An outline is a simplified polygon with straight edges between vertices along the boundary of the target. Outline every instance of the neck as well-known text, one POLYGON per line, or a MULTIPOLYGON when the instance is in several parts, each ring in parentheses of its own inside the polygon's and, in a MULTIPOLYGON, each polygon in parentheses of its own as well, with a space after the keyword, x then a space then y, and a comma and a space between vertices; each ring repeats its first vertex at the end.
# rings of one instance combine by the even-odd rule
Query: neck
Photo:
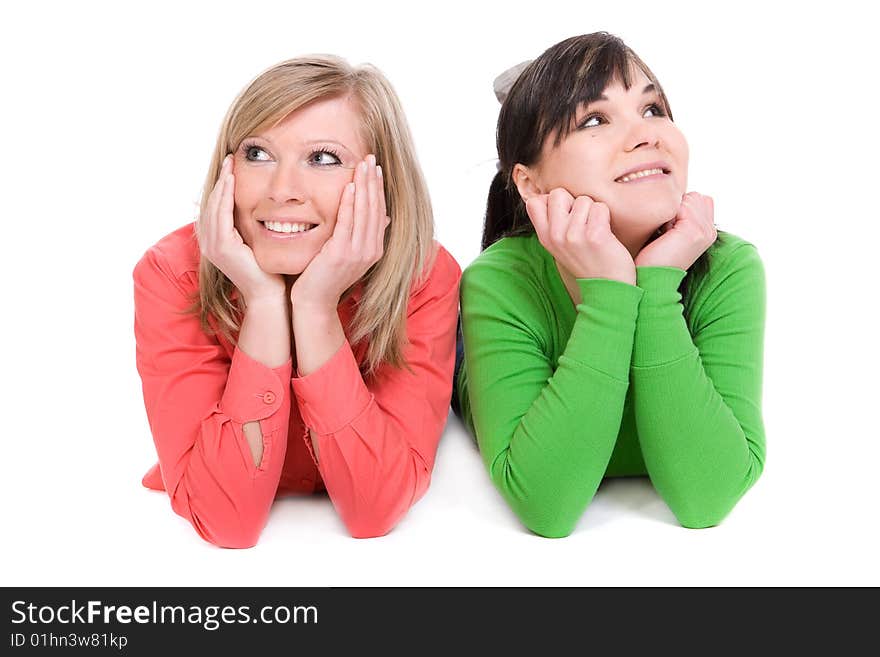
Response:
MULTIPOLYGON (((648 230, 640 229, 642 230, 624 231, 616 230, 614 233, 615 237, 625 246, 634 260, 638 254, 657 229, 652 229, 648 230)), ((567 290, 572 301, 575 306, 582 302, 580 290, 577 285, 575 277, 563 267, 554 259, 558 271, 561 279, 567 290)))
POLYGON ((657 228, 646 229, 642 228, 634 229, 619 229, 614 231, 615 236, 627 249, 634 261, 638 254, 653 235, 656 232, 657 228))

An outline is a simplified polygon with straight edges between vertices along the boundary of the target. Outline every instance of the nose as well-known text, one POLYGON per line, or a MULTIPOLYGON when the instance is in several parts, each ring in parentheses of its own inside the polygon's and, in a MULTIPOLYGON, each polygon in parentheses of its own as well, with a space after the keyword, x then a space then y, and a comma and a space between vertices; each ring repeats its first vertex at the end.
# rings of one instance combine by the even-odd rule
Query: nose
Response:
POLYGON ((278 204, 293 203, 301 203, 306 200, 307 188, 303 168, 293 163, 286 165, 279 163, 274 168, 269 187, 269 199, 278 204))
POLYGON ((644 118, 638 118, 631 123, 626 134, 625 151, 631 152, 639 148, 648 147, 655 147, 659 146, 660 140, 660 134, 657 126, 650 121, 644 118))

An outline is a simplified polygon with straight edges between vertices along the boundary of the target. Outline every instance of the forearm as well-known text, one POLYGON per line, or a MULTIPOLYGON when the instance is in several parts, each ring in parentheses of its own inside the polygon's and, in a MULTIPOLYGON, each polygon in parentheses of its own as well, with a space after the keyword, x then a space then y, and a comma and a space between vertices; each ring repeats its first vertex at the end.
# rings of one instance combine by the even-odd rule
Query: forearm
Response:
MULTIPOLYGON (((312 306, 301 302, 294 305, 292 315, 292 328, 296 352, 298 376, 304 377, 318 370, 336 354, 346 339, 336 306, 312 306)), ((320 453, 318 437, 314 430, 310 429, 309 434, 315 459, 320 462, 320 453)))
MULTIPOLYGON (((291 361, 288 354, 268 359, 269 364, 255 360, 244 348, 260 356, 261 338, 248 335, 256 329, 273 326, 259 304, 252 304, 245 318, 240 343, 231 354, 216 336, 205 333, 196 317, 182 311, 190 304, 190 293, 158 252, 151 251, 140 261, 133 272, 135 287, 135 328, 137 367, 142 380, 145 407, 161 467, 162 483, 169 496, 173 510, 190 521, 200 536, 215 544, 230 547, 246 547, 254 544, 265 522, 276 491, 285 456, 290 406, 291 361), (242 428, 248 421, 257 421, 265 434, 257 444, 267 446, 266 453, 256 466, 242 428)), ((283 330, 288 331, 287 321, 279 323, 283 330)))
POLYGON ((563 536, 570 533, 599 486, 616 443, 629 381, 629 371, 636 317, 641 289, 620 282, 601 279, 582 279, 578 281, 584 301, 577 309, 577 316, 558 363, 548 363, 542 347, 521 343, 530 339, 520 330, 510 332, 502 318, 483 320, 483 303, 473 305, 466 299, 463 323, 472 412, 478 441, 492 480, 522 521, 535 532, 547 536, 563 536))
MULTIPOLYGON (((250 423, 260 432, 261 461, 257 466, 246 462, 248 455, 242 451, 242 433, 247 438, 246 425, 238 425, 215 414, 202 423, 184 470, 174 486, 171 502, 175 512, 187 519, 205 540, 223 547, 249 547, 255 544, 266 522, 277 490, 286 453, 286 428, 281 426, 275 430, 267 429, 265 435, 267 447, 266 458, 262 458, 263 436, 259 422, 250 423)), ((272 424, 285 425, 289 415, 289 402, 285 402, 272 419, 272 424)))
POLYGON ((492 480, 523 523, 533 531, 543 536, 560 537, 570 533, 592 499, 603 477, 617 440, 628 384, 624 381, 618 380, 562 356, 557 371, 516 428, 505 453, 488 465, 492 480))
POLYGON ((188 519, 203 538, 215 544, 230 547, 245 547, 254 544, 264 524, 276 491, 285 457, 290 406, 289 386, 291 367, 290 361, 271 371, 236 348, 231 364, 208 354, 198 354, 189 367, 179 367, 173 371, 154 372, 154 361, 145 358, 140 364, 146 407, 160 462, 165 486, 175 512, 188 519), (259 446, 266 445, 266 451, 256 465, 252 459, 252 451, 243 428, 248 418, 255 419, 254 425, 261 431, 259 446))
MULTIPOLYGON (((254 360, 272 368, 280 367, 291 358, 288 304, 284 295, 276 299, 272 298, 253 300, 247 305, 238 340, 238 347, 254 360)), ((243 432, 247 440, 254 464, 260 465, 263 453, 263 437, 259 421, 254 421, 243 424, 243 432)))
POLYGON ((644 461, 655 488, 682 524, 688 527, 706 527, 716 525, 725 517, 760 474, 760 467, 741 424, 715 389, 703 370, 698 354, 694 353, 671 364, 645 368, 633 367, 632 374, 636 423, 644 461))
POLYGON ((284 296, 254 300, 248 303, 238 338, 238 347, 255 360, 271 368, 276 368, 287 362, 291 357, 289 322, 289 305, 284 296))
POLYGON ((336 305, 311 305, 296 303, 292 315, 292 326, 297 362, 297 371, 299 376, 307 376, 321 367, 339 350, 346 338, 338 313, 336 305))
POLYGON ((702 332, 703 355, 694 342, 684 316, 677 287, 686 272, 669 267, 638 267, 640 283, 646 290, 636 329, 631 380, 634 388, 635 416, 644 461, 655 487, 682 524, 689 527, 704 527, 718 524, 760 475, 763 450, 759 411, 744 413, 754 397, 755 365, 748 335, 738 338, 739 330, 723 324, 730 321, 730 310, 702 332), (719 390, 726 390, 742 410, 738 418, 719 390), (711 377, 705 368, 711 364, 714 369, 711 377))
POLYGON ((446 416, 436 407, 427 412, 417 412, 419 435, 414 435, 409 418, 402 417, 412 409, 422 409, 427 404, 423 394, 401 390, 397 395, 408 402, 410 409, 398 411, 390 404, 383 405, 375 398, 367 402, 366 408, 360 408, 361 399, 355 398, 353 406, 335 417, 325 416, 327 422, 346 423, 335 431, 326 431, 332 425, 309 421, 318 429, 310 429, 315 449, 321 441, 320 473, 333 504, 352 536, 360 538, 383 536, 391 530, 428 488, 433 458, 446 416))
POLYGON ((356 537, 380 536, 388 532, 427 489, 437 444, 447 419, 454 357, 455 314, 450 313, 448 318, 430 323, 436 337, 427 341, 415 332, 408 347, 407 362, 411 369, 383 365, 379 374, 371 379, 371 388, 366 386, 349 343, 345 342, 327 363, 308 376, 294 378, 292 383, 304 422, 309 428, 315 459, 320 445, 319 471, 334 505, 352 535, 356 537))

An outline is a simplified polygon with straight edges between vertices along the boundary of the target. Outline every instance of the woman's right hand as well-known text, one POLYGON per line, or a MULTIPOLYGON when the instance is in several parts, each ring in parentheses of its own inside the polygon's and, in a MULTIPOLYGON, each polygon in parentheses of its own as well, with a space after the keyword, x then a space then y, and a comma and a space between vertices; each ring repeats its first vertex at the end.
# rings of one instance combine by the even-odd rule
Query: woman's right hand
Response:
POLYGON ((260 268, 252 250, 244 241, 234 225, 233 211, 234 205, 234 175, 232 171, 232 155, 227 155, 223 162, 218 179, 208 199, 204 215, 199 218, 199 245, 201 254, 225 274, 244 297, 247 305, 257 299, 274 297, 286 300, 286 284, 282 274, 270 274, 260 268))
POLYGON ((623 244, 615 237, 610 228, 610 212, 606 204, 595 201, 588 196, 574 197, 564 188, 556 188, 545 194, 533 196, 526 201, 526 208, 540 242, 562 267, 576 278, 602 278, 621 281, 632 285, 636 285, 636 271, 632 256, 623 244))

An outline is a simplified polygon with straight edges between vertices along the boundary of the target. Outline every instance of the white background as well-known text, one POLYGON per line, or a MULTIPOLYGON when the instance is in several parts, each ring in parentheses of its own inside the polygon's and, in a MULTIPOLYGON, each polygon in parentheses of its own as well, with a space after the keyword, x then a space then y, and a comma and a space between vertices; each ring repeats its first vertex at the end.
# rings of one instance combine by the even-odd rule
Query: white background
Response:
POLYGON ((526 3, 257 2, 144 4, 28 3, 28 9, 0 9, 2 80, 2 277, 3 531, 0 581, 4 585, 783 585, 880 584, 877 561, 878 363, 876 310, 878 111, 876 38, 860 3, 730 3, 722 10, 707 3, 541 2, 526 3), (477 256, 486 191, 495 168, 494 131, 498 107, 490 86, 496 74, 570 35, 605 29, 624 38, 659 76, 691 147, 690 188, 714 196, 718 226, 756 243, 768 273, 764 406, 769 458, 762 478, 718 528, 683 530, 647 482, 619 481, 602 487, 573 535, 560 541, 540 538, 523 529, 491 485, 475 447, 454 416, 442 436, 431 489, 389 536, 370 540, 350 539, 327 498, 287 498, 277 503, 256 548, 224 551, 205 543, 170 507, 167 496, 141 488, 140 477, 156 461, 135 367, 131 269, 145 250, 163 235, 192 220, 219 124, 236 93, 259 72, 284 58, 325 51, 377 65, 396 87, 408 116, 433 199, 438 237, 464 267, 477 256))

